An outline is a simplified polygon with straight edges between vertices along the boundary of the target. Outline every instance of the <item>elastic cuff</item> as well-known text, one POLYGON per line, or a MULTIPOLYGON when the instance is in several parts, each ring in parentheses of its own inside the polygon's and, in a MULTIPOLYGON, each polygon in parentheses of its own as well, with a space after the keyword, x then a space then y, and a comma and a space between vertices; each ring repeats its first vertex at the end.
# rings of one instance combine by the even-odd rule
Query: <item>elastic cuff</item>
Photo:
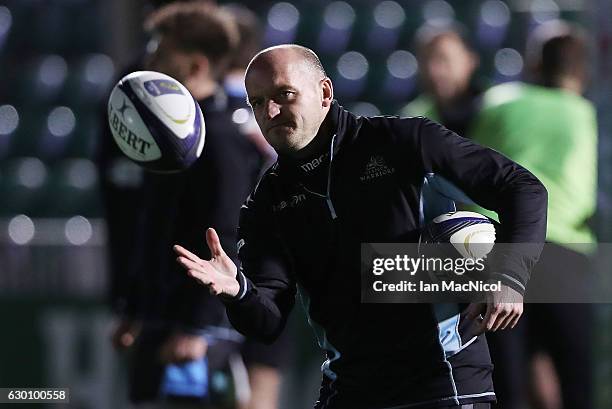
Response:
POLYGON ((250 284, 246 277, 243 273, 241 267, 237 274, 236 278, 239 284, 239 290, 236 296, 233 297, 225 295, 219 295, 222 301, 227 304, 241 301, 245 297, 247 293, 250 288, 250 284))
POLYGON ((522 295, 524 295, 526 289, 524 284, 517 278, 508 274, 502 273, 492 273, 489 280, 494 281, 498 280, 508 287, 512 288, 518 292, 522 295))

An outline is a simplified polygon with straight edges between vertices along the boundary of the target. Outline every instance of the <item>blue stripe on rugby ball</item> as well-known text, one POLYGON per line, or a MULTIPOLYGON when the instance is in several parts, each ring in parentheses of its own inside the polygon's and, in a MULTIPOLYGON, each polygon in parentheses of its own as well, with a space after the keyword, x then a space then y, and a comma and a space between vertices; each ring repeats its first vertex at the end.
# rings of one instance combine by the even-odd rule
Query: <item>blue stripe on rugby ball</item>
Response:
POLYGON ((118 85, 130 100, 141 117, 162 153, 162 157, 158 160, 149 162, 141 161, 136 161, 140 164, 150 170, 158 172, 174 172, 183 170, 187 168, 196 161, 198 157, 196 154, 200 139, 203 135, 203 126, 201 112, 198 102, 194 100, 196 112, 194 126, 191 132, 183 139, 177 137, 138 97, 132 87, 132 83, 122 81, 118 85))
POLYGON ((448 243, 453 234, 462 229, 469 226, 481 224, 492 224, 491 220, 483 216, 460 216, 438 222, 433 221, 427 224, 424 228, 421 235, 421 243, 448 243))
POLYGON ((466 227, 474 225, 483 224, 487 224, 487 222, 480 220, 476 221, 472 220, 455 219, 451 221, 447 221, 435 224, 428 227, 428 231, 429 235, 428 242, 448 242, 451 236, 458 231, 466 227))
POLYGON ((194 143, 188 153, 187 152, 188 157, 193 157, 196 159, 201 155, 206 132, 205 128, 205 124, 199 103, 192 97, 194 102, 196 111, 195 114, 194 127, 193 132, 189 134, 188 138, 191 137, 197 138, 196 143, 194 143))

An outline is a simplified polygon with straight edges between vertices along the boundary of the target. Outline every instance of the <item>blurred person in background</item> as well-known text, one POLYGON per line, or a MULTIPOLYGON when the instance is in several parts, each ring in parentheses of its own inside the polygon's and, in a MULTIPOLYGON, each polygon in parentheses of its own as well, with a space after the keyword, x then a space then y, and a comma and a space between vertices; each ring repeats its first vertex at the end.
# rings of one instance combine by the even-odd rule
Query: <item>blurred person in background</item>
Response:
POLYGON ((223 10, 233 15, 236 21, 238 27, 240 38, 238 47, 230 63, 226 74, 224 78, 224 87, 230 99, 230 104, 232 108, 238 108, 246 106, 246 89, 244 83, 244 76, 247 65, 251 59, 261 48, 263 32, 261 24, 257 15, 245 6, 235 3, 230 3, 220 6, 223 10))
POLYGON ((461 28, 457 26, 437 27, 426 25, 417 30, 417 52, 423 93, 403 108, 399 114, 403 116, 424 116, 442 124, 449 129, 463 136, 470 137, 466 132, 473 118, 479 109, 483 88, 475 79, 475 73, 479 65, 479 57, 471 48, 461 28))
MULTIPOLYGON (((112 334, 112 344, 119 349, 130 347, 134 342, 140 330, 140 322, 126 318, 135 316, 137 307, 138 278, 135 274, 133 263, 126 263, 135 252, 138 228, 142 216, 140 210, 143 206, 144 170, 125 156, 114 141, 108 126, 106 100, 102 111, 101 126, 102 130, 96 154, 108 238, 108 251, 110 266, 110 283, 109 300, 112 312, 120 318, 112 334)), ((145 69, 144 62, 146 51, 144 45, 136 54, 135 58, 128 63, 116 80, 132 72, 145 69)), ((143 5, 143 18, 156 9, 177 0, 152 0, 143 5)), ((199 0, 203 2, 214 3, 208 0, 199 0)))
POLYGON ((258 127, 246 101, 247 96, 244 81, 245 70, 250 60, 261 48, 263 33, 261 23, 257 15, 245 6, 235 3, 230 3, 222 6, 222 9, 233 15, 237 23, 240 35, 239 44, 225 76, 223 85, 229 99, 229 107, 242 115, 248 115, 248 119, 240 118, 240 125, 241 129, 255 145, 260 153, 262 163, 261 174, 274 163, 277 157, 276 152, 266 141, 258 127))
MULTIPOLYGON (((250 140, 242 134, 232 120, 227 97, 221 85, 239 41, 239 32, 234 17, 207 2, 193 1, 167 5, 155 11, 148 17, 145 26, 153 36, 144 65, 146 69, 163 72, 182 82, 199 102, 206 120, 206 141, 202 155, 191 168, 179 174, 165 175, 146 173, 142 200, 142 217, 134 252, 122 262, 132 265, 130 303, 134 305, 133 314, 125 316, 114 335, 115 344, 120 347, 134 345, 130 368, 130 399, 136 403, 164 407, 180 403, 200 407, 250 407, 248 377, 239 354, 241 348, 245 349, 243 337, 230 328, 221 302, 177 271, 169 244, 177 241, 197 246, 195 250, 204 256, 210 255, 206 246, 198 246, 207 225, 216 225, 221 231, 221 239, 236 256, 236 229, 240 207, 254 185, 260 166, 259 154, 250 140)), ((277 350, 261 360, 254 356, 250 361, 273 365, 253 386, 261 397, 261 408, 275 408, 280 378, 276 369, 284 355, 277 350)))
MULTIPOLYGON (((263 33, 260 21, 257 15, 245 6, 235 3, 229 3, 220 8, 235 17, 239 33, 239 41, 229 65, 224 79, 223 86, 228 97, 228 107, 235 116, 238 111, 242 114, 248 114, 248 121, 237 117, 241 132, 253 143, 260 155, 260 172, 257 179, 276 161, 276 153, 263 136, 250 110, 246 101, 247 96, 244 81, 245 70, 252 57, 261 49, 263 33)), ((293 344, 290 331, 284 331, 279 338, 271 346, 247 338, 241 350, 248 371, 251 390, 251 398, 248 405, 248 409, 271 409, 277 407, 281 378, 281 371, 285 369, 290 356, 293 352, 293 344)))
POLYGON ((539 385, 535 392, 538 407, 549 409, 589 409, 593 407, 592 379, 593 315, 592 306, 585 303, 591 282, 589 256, 595 238, 590 222, 595 212, 597 184, 597 126, 594 106, 582 96, 587 84, 588 62, 588 42, 581 30, 559 21, 544 23, 531 34, 527 46, 527 60, 533 83, 506 83, 491 88, 484 94, 483 105, 470 134, 476 141, 499 151, 527 168, 541 180, 549 192, 547 238, 547 244, 535 269, 527 292, 552 293, 552 283, 560 283, 570 287, 560 297, 570 297, 581 302, 569 304, 526 304, 525 317, 516 328, 504 334, 490 334, 492 357, 496 369, 494 379, 501 409, 523 408, 526 402, 529 358, 542 351, 549 355, 558 374, 559 386, 550 378, 541 377, 545 366, 537 365, 533 384, 539 385), (560 389, 560 398, 554 394, 560 389))

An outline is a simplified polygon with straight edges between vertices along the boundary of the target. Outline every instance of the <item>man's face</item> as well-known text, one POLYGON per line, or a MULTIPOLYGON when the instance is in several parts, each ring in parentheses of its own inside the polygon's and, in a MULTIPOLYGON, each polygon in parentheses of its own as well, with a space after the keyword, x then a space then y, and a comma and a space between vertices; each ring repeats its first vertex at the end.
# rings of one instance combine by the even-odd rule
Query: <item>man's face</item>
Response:
POLYGON ((324 102, 324 78, 318 78, 317 74, 304 63, 297 54, 289 50, 280 50, 261 57, 253 63, 246 75, 245 82, 249 102, 253 110, 257 122, 265 138, 276 151, 282 154, 296 152, 306 146, 315 136, 327 112, 324 102))
POLYGON ((434 96, 437 101, 444 102, 449 101, 456 97, 467 90, 472 75, 476 67, 477 63, 475 56, 468 50, 459 38, 453 35, 442 35, 434 40, 424 52, 423 64, 424 72, 424 77, 427 87, 434 96))

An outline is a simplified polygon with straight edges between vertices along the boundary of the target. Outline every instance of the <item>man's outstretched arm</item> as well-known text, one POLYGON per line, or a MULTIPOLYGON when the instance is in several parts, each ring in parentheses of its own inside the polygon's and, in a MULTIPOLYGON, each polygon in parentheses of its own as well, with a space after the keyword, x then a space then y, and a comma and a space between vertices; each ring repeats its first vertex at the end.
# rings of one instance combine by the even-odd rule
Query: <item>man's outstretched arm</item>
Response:
POLYGON ((205 261, 181 246, 173 246, 179 256, 177 260, 190 276, 209 288, 210 292, 218 296, 225 304, 229 319, 235 328, 245 335, 270 342, 277 338, 284 327, 295 300, 296 286, 289 269, 289 264, 279 239, 272 234, 269 219, 263 214, 255 214, 254 202, 250 197, 241 213, 241 219, 239 231, 239 257, 241 261, 241 268, 237 267, 225 253, 214 229, 207 229, 206 240, 213 258, 205 261))

